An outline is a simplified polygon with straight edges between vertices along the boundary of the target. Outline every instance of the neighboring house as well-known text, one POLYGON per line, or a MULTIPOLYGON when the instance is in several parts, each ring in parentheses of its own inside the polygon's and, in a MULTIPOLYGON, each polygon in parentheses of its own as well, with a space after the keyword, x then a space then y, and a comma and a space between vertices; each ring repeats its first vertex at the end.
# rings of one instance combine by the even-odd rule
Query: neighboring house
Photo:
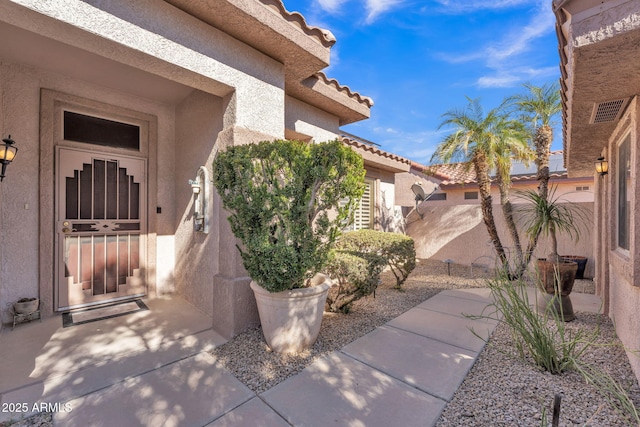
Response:
MULTIPOLYGON (((320 72, 328 65, 334 38, 329 32, 308 25, 300 14, 287 12, 280 0, 130 0, 44 2, 40 0, 3 0, 0 9, 0 134, 14 138, 19 151, 0 186, 0 305, 2 323, 10 320, 7 306, 21 297, 40 297, 44 314, 136 297, 177 293, 211 316, 213 328, 228 338, 259 322, 254 300, 226 215, 211 184, 211 164, 217 152, 229 146, 279 138, 324 141, 340 137, 340 126, 368 118, 373 102, 320 72)), ((387 171, 405 168, 404 162, 353 143, 355 150, 365 152, 376 198, 387 194, 387 171)))
MULTIPOLYGON (((438 188, 427 200, 419 204, 417 213, 414 208, 406 216, 407 232, 415 241, 418 257, 445 260, 450 259, 462 265, 481 265, 491 267, 495 264, 495 252, 484 223, 480 206, 479 194, 474 170, 463 163, 442 164, 430 166, 424 166, 413 163, 412 172, 397 179, 397 191, 413 194, 409 187, 415 182, 421 182, 427 195, 438 188)), ((562 152, 554 152, 550 159, 550 186, 556 187, 555 196, 563 201, 572 202, 590 218, 593 210, 593 177, 569 178, 563 166, 562 152)), ((559 250, 561 254, 584 256, 592 260, 587 265, 586 276, 592 276, 594 265, 590 223, 581 226, 582 233, 577 243, 560 235, 559 250)), ((526 166, 517 162, 512 165, 510 199, 517 211, 519 202, 518 191, 537 189, 535 165, 526 166)), ((497 184, 493 182, 492 186, 493 214, 502 243, 509 256, 513 255, 513 243, 504 221, 497 184)), ((548 239, 541 237, 536 252, 537 257, 544 257, 550 252, 548 239)), ((405 205, 405 211, 416 202, 412 201, 405 205)), ((526 243, 525 235, 521 232, 521 242, 526 243)))
MULTIPOLYGON (((595 178, 594 253, 596 261, 595 281, 597 294, 602 297, 605 311, 615 322, 617 333, 628 352, 640 350, 640 255, 640 106, 637 101, 640 90, 640 53, 640 3, 635 0, 588 1, 580 0, 553 0, 561 60, 561 85, 563 105, 564 150, 569 176, 595 175, 594 164, 600 156, 608 160, 609 174, 595 178)), ((635 353, 630 353, 630 361, 637 377, 640 378, 640 360, 635 353)))
POLYGON ((349 228, 349 230, 370 229, 392 232, 404 232, 404 219, 398 201, 399 192, 396 191, 396 176, 410 172, 411 161, 400 156, 381 150, 376 144, 348 134, 343 134, 341 141, 363 157, 366 171, 365 182, 365 192, 356 212, 353 224, 349 228))

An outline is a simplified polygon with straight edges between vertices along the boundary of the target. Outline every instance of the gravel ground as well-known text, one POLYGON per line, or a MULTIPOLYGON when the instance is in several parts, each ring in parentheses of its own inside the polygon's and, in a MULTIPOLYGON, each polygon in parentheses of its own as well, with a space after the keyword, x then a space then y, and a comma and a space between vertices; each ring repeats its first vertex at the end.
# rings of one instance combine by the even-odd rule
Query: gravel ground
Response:
MULTIPOLYGON (((467 377, 443 412, 437 427, 454 426, 542 426, 542 408, 547 408, 549 423, 553 397, 557 393, 563 395, 560 426, 625 426, 636 425, 623 416, 578 375, 570 372, 562 375, 549 375, 516 357, 509 330, 503 325, 499 325, 467 377)), ((264 340, 260 329, 251 330, 236 337, 212 352, 237 378, 255 392, 263 392, 298 372, 322 355, 337 350, 445 289, 484 287, 483 279, 490 274, 482 270, 453 264, 449 266, 439 261, 421 260, 401 291, 393 289, 394 279, 386 274, 374 297, 370 296, 355 303, 350 314, 325 314, 318 340, 311 350, 297 355, 281 355, 270 351, 264 340)), ((603 316, 577 312, 577 320, 567 324, 568 329, 586 328, 591 330, 599 325, 601 334, 598 342, 609 345, 592 347, 584 356, 585 360, 605 370, 628 390, 636 406, 640 408, 640 390, 625 353, 616 337, 611 321, 603 316)), ((42 414, 12 425, 14 427, 52 426, 50 414, 42 414)), ((593 281, 577 279, 573 292, 594 293, 593 281)))
MULTIPOLYGON (((612 406, 577 374, 570 372, 560 375, 548 374, 523 361, 516 355, 509 331, 505 325, 499 325, 467 377, 443 412, 437 426, 541 426, 543 408, 547 408, 549 426, 551 421, 551 409, 554 395, 560 393, 562 397, 560 426, 624 426, 635 425, 612 406)), ((313 348, 305 353, 285 356, 270 351, 263 338, 260 329, 252 330, 235 338, 212 352, 240 381, 259 394, 300 371, 320 356, 340 348, 394 318, 444 289, 485 287, 483 280, 490 273, 465 266, 450 264, 450 276, 447 272, 447 265, 438 261, 421 260, 400 292, 392 288, 394 282, 390 276, 385 277, 374 298, 370 296, 357 302, 349 314, 325 314, 319 338, 313 348)), ((629 391, 636 407, 640 407, 640 390, 625 353, 616 337, 612 322, 604 316, 577 312, 577 320, 566 324, 568 330, 600 328, 599 343, 608 345, 592 347, 584 356, 584 360, 605 370, 629 391)), ((589 280, 576 280, 574 292, 594 293, 594 283, 589 280)))
POLYGON ((325 313, 323 319, 318 339, 310 350, 292 355, 283 355, 271 351, 264 340, 261 329, 254 329, 240 335, 223 345, 213 350, 212 354, 242 382, 256 393, 261 393, 300 371, 319 357, 341 348, 360 337, 393 319, 406 311, 445 289, 476 287, 485 286, 480 278, 487 274, 481 270, 475 269, 474 274, 478 279, 473 279, 469 267, 450 265, 451 276, 447 274, 447 267, 443 262, 421 261, 402 287, 401 291, 394 289, 395 279, 390 273, 383 274, 382 283, 377 289, 375 294, 356 301, 348 314, 332 313, 325 313))

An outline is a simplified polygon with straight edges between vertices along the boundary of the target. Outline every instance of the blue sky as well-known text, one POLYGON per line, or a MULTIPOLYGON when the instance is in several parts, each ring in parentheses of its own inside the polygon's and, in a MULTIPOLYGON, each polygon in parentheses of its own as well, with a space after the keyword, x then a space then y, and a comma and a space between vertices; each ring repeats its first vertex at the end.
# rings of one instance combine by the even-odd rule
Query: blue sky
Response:
MULTIPOLYGON (((383 149, 424 164, 429 162, 434 149, 446 134, 446 130, 438 130, 444 112, 467 105, 465 97, 480 98, 485 111, 495 107, 507 96, 522 92, 524 82, 539 85, 559 80, 559 62, 551 0, 283 0, 287 10, 300 12, 310 25, 328 29, 336 36, 337 42, 332 49, 331 65, 323 71, 330 77, 375 101, 370 119, 343 127, 346 131, 379 144, 383 149)), ((560 132, 556 131, 552 149, 560 149, 562 145, 560 132)))

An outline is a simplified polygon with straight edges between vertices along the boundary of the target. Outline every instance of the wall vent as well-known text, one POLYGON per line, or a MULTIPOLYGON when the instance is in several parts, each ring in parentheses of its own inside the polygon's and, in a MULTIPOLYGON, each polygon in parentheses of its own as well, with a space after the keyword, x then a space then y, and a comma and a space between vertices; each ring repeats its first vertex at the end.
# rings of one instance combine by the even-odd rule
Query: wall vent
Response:
POLYGON ((594 107, 591 118, 590 123, 594 124, 603 123, 608 123, 616 121, 620 116, 628 100, 629 99, 622 99, 618 100, 610 101, 600 103, 594 105, 594 107))

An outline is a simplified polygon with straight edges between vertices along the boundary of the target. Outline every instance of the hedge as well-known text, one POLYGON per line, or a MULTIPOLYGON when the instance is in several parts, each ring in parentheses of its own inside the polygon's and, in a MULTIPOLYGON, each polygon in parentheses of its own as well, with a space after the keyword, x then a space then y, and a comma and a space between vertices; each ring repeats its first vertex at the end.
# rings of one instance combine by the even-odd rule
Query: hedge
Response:
POLYGON ((380 281, 380 275, 386 264, 386 260, 377 254, 363 254, 345 251, 334 251, 331 259, 326 268, 327 272, 334 281, 334 285, 329 290, 325 307, 326 311, 348 313, 353 302, 374 292, 380 281))
POLYGON ((396 278, 396 288, 400 288, 415 267, 416 263, 416 254, 413 239, 403 234, 377 231, 367 229, 343 233, 336 245, 336 250, 354 253, 367 254, 377 254, 383 258, 396 278))

